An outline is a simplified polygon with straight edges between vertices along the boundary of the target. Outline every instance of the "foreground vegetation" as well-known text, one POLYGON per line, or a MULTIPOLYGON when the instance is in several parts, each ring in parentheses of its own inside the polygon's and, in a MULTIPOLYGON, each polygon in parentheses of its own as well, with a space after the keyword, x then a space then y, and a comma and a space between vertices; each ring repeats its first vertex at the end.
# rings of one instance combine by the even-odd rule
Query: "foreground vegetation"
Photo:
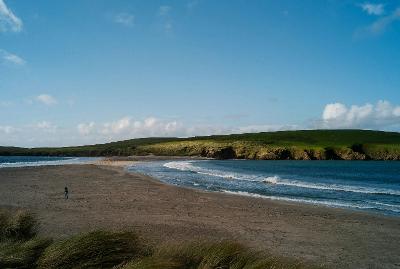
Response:
POLYGON ((37 223, 34 217, 30 213, 19 212, 13 215, 6 212, 0 212, 0 268, 41 269, 90 269, 99 268, 132 269, 269 269, 288 269, 317 268, 310 265, 303 264, 292 260, 276 257, 259 252, 252 251, 240 244, 226 241, 220 242, 211 242, 191 243, 180 245, 166 245, 155 248, 146 245, 134 232, 121 232, 96 231, 74 236, 58 241, 40 238, 36 235, 37 223))
POLYGON ((0 155, 86 156, 115 156, 146 155, 150 154, 166 156, 197 156, 224 159, 236 158, 241 159, 258 159, 283 160, 287 159, 304 160, 400 160, 400 133, 390 132, 359 130, 306 130, 302 131, 290 131, 255 133, 185 138, 143 138, 103 144, 75 147, 53 148, 31 148, 0 147, 0 155))

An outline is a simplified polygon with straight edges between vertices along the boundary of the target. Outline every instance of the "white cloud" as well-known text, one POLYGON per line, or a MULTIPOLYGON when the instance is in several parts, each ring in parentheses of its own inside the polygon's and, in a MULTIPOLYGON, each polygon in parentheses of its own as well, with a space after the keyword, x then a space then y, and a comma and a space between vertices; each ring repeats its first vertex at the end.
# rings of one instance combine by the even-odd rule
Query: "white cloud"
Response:
POLYGON ((15 15, 12 11, 12 10, 8 8, 4 1, 5 0, 0 0, 0 32, 4 32, 8 31, 19 32, 22 30, 23 25, 22 20, 15 15))
POLYGON ((9 107, 13 105, 13 103, 9 101, 0 101, 0 107, 9 107))
POLYGON ((162 25, 163 28, 165 33, 171 33, 173 29, 173 26, 171 16, 170 14, 172 9, 170 6, 165 5, 159 7, 158 14, 160 16, 162 25))
POLYGON ((132 127, 131 123, 131 119, 129 117, 125 117, 121 119, 114 122, 104 124, 103 133, 106 134, 112 133, 113 134, 119 134, 128 131, 128 129, 132 127))
POLYGON ((135 18, 133 14, 127 13, 119 13, 115 15, 113 19, 115 20, 113 21, 119 24, 123 24, 122 25, 130 27, 134 26, 134 20, 135 18))
POLYGON ((341 103, 334 103, 326 105, 322 115, 322 119, 317 127, 321 128, 358 128, 379 129, 400 126, 400 106, 393 106, 389 101, 378 101, 375 105, 367 103, 367 104, 359 106, 357 105, 347 106, 341 103))
POLYGON ((15 128, 11 126, 0 126, 0 133, 9 134, 13 133, 15 130, 15 128))
POLYGON ((78 125, 78 133, 83 137, 106 141, 114 141, 142 137, 182 137, 199 136, 221 134, 241 133, 250 132, 272 131, 283 130, 292 130, 298 127, 295 125, 261 125, 239 126, 232 127, 208 124, 186 124, 182 122, 174 120, 165 120, 153 117, 149 117, 142 120, 135 120, 130 117, 124 117, 122 118, 111 122, 103 123, 82 123, 78 125))
POLYGON ((80 134, 84 136, 91 134, 95 127, 95 123, 93 122, 89 122, 91 123, 84 123, 78 124, 77 128, 79 133, 80 134))
POLYGON ((35 99, 37 99, 35 100, 49 106, 52 105, 54 105, 58 103, 58 102, 55 98, 50 95, 46 94, 40 94, 42 95, 38 95, 35 99))
POLYGON ((186 6, 188 10, 192 10, 199 4, 199 0, 191 0, 187 2, 186 6))
POLYGON ((159 15, 161 16, 165 16, 169 15, 170 12, 172 8, 170 6, 164 5, 162 6, 160 6, 159 9, 159 15))
POLYGON ((299 126, 297 125, 248 125, 250 126, 245 126, 236 128, 232 130, 232 133, 244 133, 263 132, 281 131, 286 130, 294 130, 299 128, 299 126))
POLYGON ((323 119, 327 121, 329 121, 331 120, 345 117, 345 116, 347 112, 347 108, 344 104, 338 103, 327 104, 326 106, 323 113, 323 119))
POLYGON ((26 64, 26 61, 17 55, 11 53, 4 50, 0 49, 0 60, 5 63, 10 63, 14 65, 18 65, 21 66, 26 64))
POLYGON ((40 121, 33 125, 34 128, 48 132, 54 133, 56 132, 58 127, 54 124, 50 122, 46 121, 40 121))
POLYGON ((396 21, 399 21, 400 19, 400 8, 397 8, 397 9, 390 14, 390 15, 382 17, 377 20, 372 24, 368 27, 369 32, 373 33, 374 34, 378 34, 382 32, 390 25, 396 21))
POLYGON ((164 29, 166 33, 168 33, 172 31, 173 30, 173 26, 171 22, 169 21, 168 21, 164 23, 164 29))
POLYGON ((377 4, 365 3, 360 5, 363 11, 364 11, 370 15, 374 15, 378 16, 383 15, 385 11, 384 6, 384 4, 377 4))
MULTIPOLYGON (((128 116, 108 122, 96 122, 92 121, 81 123, 71 127, 65 126, 60 126, 48 121, 39 121, 33 124, 18 126, 0 126, 0 145, 29 146, 67 146, 102 143, 144 137, 185 137, 242 133, 306 129, 304 125, 274 125, 260 124, 232 126, 221 124, 188 123, 177 120, 171 120, 154 117, 149 117, 142 119, 137 119, 128 116)), ((312 128, 325 128, 329 129, 354 128, 389 130, 396 130, 400 128, 400 105, 393 105, 387 101, 379 101, 375 104, 354 105, 348 106, 342 103, 332 103, 325 106, 320 119, 312 128)))
POLYGON ((154 117, 149 117, 143 120, 133 120, 129 117, 124 117, 120 119, 113 122, 104 123, 101 128, 98 132, 109 137, 123 138, 136 137, 159 136, 174 136, 181 132, 180 131, 181 124, 175 121, 167 121, 158 119, 154 117))
POLYGON ((73 134, 70 129, 66 128, 60 128, 55 124, 49 121, 43 120, 44 121, 33 122, 33 123, 15 126, 0 126, 0 146, 21 146, 25 147, 48 146, 60 146, 73 145, 79 143, 79 141, 75 139, 73 134))

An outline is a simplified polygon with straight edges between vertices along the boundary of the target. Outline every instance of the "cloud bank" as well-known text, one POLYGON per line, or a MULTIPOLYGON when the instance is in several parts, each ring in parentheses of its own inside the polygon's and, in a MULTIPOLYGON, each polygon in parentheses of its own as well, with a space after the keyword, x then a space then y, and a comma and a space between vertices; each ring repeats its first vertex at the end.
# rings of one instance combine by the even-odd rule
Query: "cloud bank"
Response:
POLYGON ((99 124, 92 122, 78 124, 77 129, 80 134, 84 136, 89 136, 89 135, 106 138, 109 140, 122 139, 126 139, 138 137, 184 137, 223 134, 253 132, 270 131, 295 129, 298 126, 292 125, 260 125, 240 126, 234 127, 202 124, 194 125, 189 125, 179 121, 173 120, 172 121, 160 119, 155 117, 149 117, 142 120, 135 120, 130 117, 124 117, 115 121, 99 124))
MULTIPOLYGON (((38 146, 67 146, 102 143, 144 137, 187 137, 239 133, 260 132, 305 129, 359 129, 400 130, 400 105, 393 105, 389 101, 381 100, 374 104, 368 103, 361 105, 348 105, 339 102, 326 104, 319 119, 310 124, 294 125, 285 124, 277 125, 262 124, 250 125, 238 125, 232 126, 226 125, 190 123, 178 120, 173 120, 154 117, 139 119, 129 116, 105 122, 99 121, 91 121, 78 123, 74 126, 66 126, 60 123, 56 123, 46 120, 37 121, 33 123, 20 126, 5 125, 0 124, 0 145, 25 146, 31 147, 38 146)), ((43 98, 49 104, 53 103, 52 99, 43 98)))
POLYGON ((368 103, 364 105, 355 105, 347 106, 341 103, 332 103, 326 105, 322 114, 322 120, 319 124, 319 127, 324 128, 352 128, 375 129, 380 129, 395 128, 400 126, 400 106, 396 106, 387 101, 379 101, 374 105, 368 103))
POLYGON ((144 137, 186 137, 237 133, 266 131, 289 130, 299 128, 294 125, 260 125, 238 126, 231 127, 214 124, 190 124, 176 120, 168 120, 155 117, 147 117, 143 119, 136 119, 127 116, 116 120, 107 122, 96 122, 92 121, 80 123, 73 127, 54 123, 47 120, 38 121, 33 123, 20 126, 16 126, 0 125, 0 145, 6 145, 30 147, 45 146, 67 146, 102 143, 144 137))

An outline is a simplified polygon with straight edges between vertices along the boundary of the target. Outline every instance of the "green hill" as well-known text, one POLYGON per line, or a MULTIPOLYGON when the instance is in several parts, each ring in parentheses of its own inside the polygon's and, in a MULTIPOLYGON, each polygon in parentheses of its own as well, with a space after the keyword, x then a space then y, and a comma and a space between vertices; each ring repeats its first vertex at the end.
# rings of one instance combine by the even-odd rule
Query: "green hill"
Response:
POLYGON ((198 156, 225 159, 233 158, 246 159, 285 159, 308 160, 312 159, 321 160, 341 159, 348 160, 400 160, 400 133, 363 130, 301 130, 297 131, 288 131, 253 133, 183 138, 143 138, 103 144, 73 147, 53 148, 36 148, 28 149, 24 148, 0 147, 0 155, 34 155, 67 156, 115 156, 146 155, 150 154, 168 156, 198 156))

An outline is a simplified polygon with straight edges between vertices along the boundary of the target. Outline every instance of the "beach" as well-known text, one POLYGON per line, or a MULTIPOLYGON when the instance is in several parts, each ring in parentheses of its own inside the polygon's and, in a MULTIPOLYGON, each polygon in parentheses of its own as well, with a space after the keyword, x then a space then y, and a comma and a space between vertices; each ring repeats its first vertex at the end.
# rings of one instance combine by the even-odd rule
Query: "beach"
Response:
POLYGON ((125 172, 124 167, 133 161, 121 160, 113 160, 95 164, 10 168, 0 169, 0 207, 11 209, 21 208, 30 210, 37 215, 41 223, 40 234, 56 238, 100 228, 109 229, 133 229, 137 231, 152 244, 209 239, 214 240, 229 239, 238 241, 260 250, 267 251, 279 256, 290 257, 334 268, 399 268, 400 218, 354 211, 249 197, 220 193, 214 193, 167 185, 147 176, 125 172), (64 200, 63 191, 66 184, 70 192, 70 199, 64 200))

